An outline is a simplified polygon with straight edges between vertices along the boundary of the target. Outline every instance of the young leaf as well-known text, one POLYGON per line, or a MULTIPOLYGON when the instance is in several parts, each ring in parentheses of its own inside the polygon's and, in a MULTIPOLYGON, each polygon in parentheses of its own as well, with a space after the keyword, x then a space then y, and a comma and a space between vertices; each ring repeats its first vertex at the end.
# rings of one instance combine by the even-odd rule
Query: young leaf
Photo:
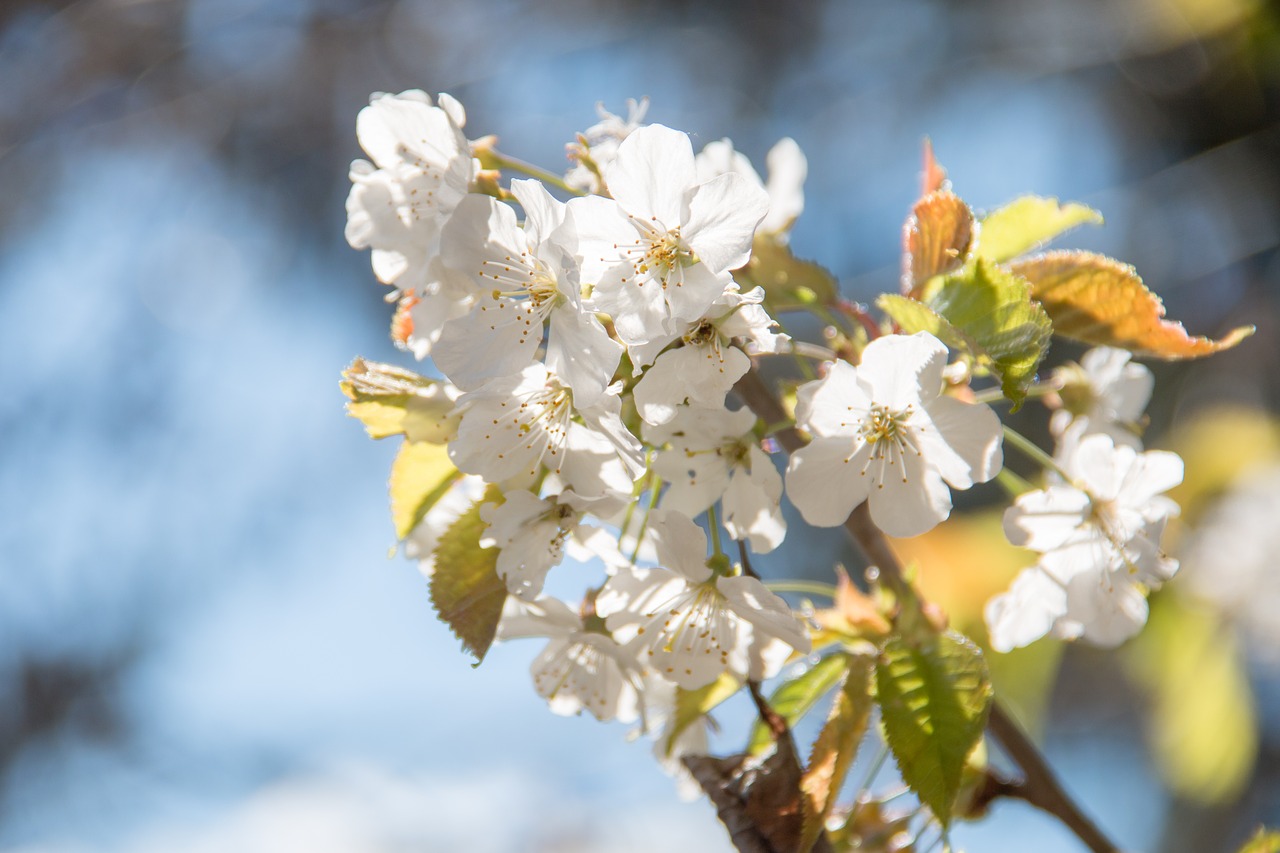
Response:
POLYGON ((906 332, 929 331, 950 347, 968 355, 999 378, 1005 395, 1019 407, 1049 345, 1053 325, 1044 309, 1031 298, 1030 287, 1026 281, 989 262, 980 259, 962 271, 945 277, 923 303, 892 294, 882 295, 876 303, 906 332))
POLYGON ((719 679, 695 690, 676 689, 675 708, 664 746, 665 755, 670 755, 672 748, 680 736, 690 725, 736 693, 743 684, 730 673, 724 673, 719 679))
POLYGON ((1025 195, 992 212, 982 220, 976 252, 979 256, 999 262, 1019 256, 1073 228, 1085 223, 1101 225, 1103 221, 1101 214, 1086 206, 1074 203, 1060 205, 1057 199, 1025 195))
POLYGON ((1255 331, 1253 326, 1237 327, 1220 340, 1189 336, 1181 323, 1164 320, 1165 309, 1160 299, 1145 286, 1133 267, 1104 256, 1086 252, 1056 251, 1009 265, 1012 271, 1030 282, 1034 298, 1040 301, 1052 319, 1055 333, 1085 343, 1107 345, 1131 350, 1136 354, 1170 360, 1200 357, 1235 346, 1255 331))
POLYGON ((948 191, 934 191, 916 202, 904 226, 903 240, 904 245, 902 289, 904 294, 917 298, 926 283, 935 276, 954 271, 964 265, 972 241, 974 217, 971 210, 960 198, 948 191))
POLYGON ((453 482, 462 476, 450 460, 445 445, 405 440, 392 465, 389 481, 389 488, 392 516, 398 540, 407 537, 436 502, 446 493, 453 482))
POLYGON ((1264 827, 1260 826, 1255 833, 1237 853, 1280 853, 1280 831, 1268 830, 1264 827))
MULTIPOLYGON (((769 700, 770 705, 791 727, 804 716, 823 696, 837 685, 849 666, 851 656, 843 654, 835 654, 824 658, 800 676, 785 683, 775 690, 769 700)), ((757 754, 764 752, 774 741, 766 725, 757 719, 748 746, 748 753, 757 754)))
POLYGON ((486 502, 501 502, 501 495, 491 486, 489 492, 465 513, 440 537, 435 553, 435 568, 429 581, 431 602, 441 620, 446 623, 461 641, 465 650, 475 655, 477 667, 491 646, 507 595, 506 584, 496 573, 498 548, 480 549, 479 541, 487 525, 480 517, 480 506, 486 502))
POLYGON ((803 853, 810 850, 821 834, 857 753, 858 747, 866 731, 872 706, 870 687, 873 657, 859 656, 851 662, 827 720, 813 746, 808 766, 802 777, 801 788, 808 801, 804 831, 799 849, 803 853))
POLYGON ((949 632, 937 636, 934 643, 913 645, 896 636, 887 643, 876 666, 876 685, 886 738, 905 782, 945 826, 949 823, 967 758, 982 734, 991 697, 991 688, 985 663, 977 647, 960 635, 949 632))
POLYGON ((373 362, 357 357, 344 372, 340 388, 350 401, 347 405, 348 414, 362 421, 371 438, 379 439, 404 433, 411 441, 425 441, 444 443, 450 440, 456 428, 456 418, 452 413, 456 393, 444 383, 392 365, 373 362))
POLYGON ((764 289, 768 306, 775 311, 801 310, 812 304, 832 304, 838 300, 838 285, 833 275, 816 263, 796 258, 787 245, 769 237, 757 237, 753 244, 751 260, 744 269, 735 272, 735 276, 744 288, 759 286, 764 289))

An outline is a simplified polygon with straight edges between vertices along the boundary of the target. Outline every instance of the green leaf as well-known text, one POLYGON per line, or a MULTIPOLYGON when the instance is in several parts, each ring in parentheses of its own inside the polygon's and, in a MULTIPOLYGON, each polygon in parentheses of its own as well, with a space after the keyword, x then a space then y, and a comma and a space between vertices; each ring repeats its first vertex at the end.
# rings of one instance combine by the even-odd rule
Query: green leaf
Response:
POLYGON ((926 283, 935 276, 951 272, 965 265, 972 240, 974 220, 972 212, 965 202, 949 191, 937 190, 920 199, 914 206, 904 228, 903 292, 917 298, 926 283))
POLYGON ((695 690, 676 689, 675 708, 664 745, 664 753, 669 756, 678 738, 691 725, 737 692, 743 684, 730 673, 724 673, 715 681, 695 690))
POLYGON ((1208 805, 1233 802, 1249 780, 1257 752, 1258 737, 1253 695, 1244 659, 1232 629, 1214 612, 1184 601, 1172 593, 1161 597, 1153 604, 1147 628, 1125 651, 1129 673, 1149 691, 1152 701, 1151 741, 1164 783, 1183 798, 1208 805))
POLYGON ((827 720, 814 743, 807 768, 802 775, 801 788, 808 801, 805 817, 804 832, 798 849, 804 853, 812 849, 821 834, 855 758, 861 741, 866 732, 873 703, 870 694, 873 657, 859 656, 850 661, 845 677, 827 720))
POLYGON ((1270 830, 1260 826, 1254 834, 1239 851, 1239 853, 1280 853, 1280 831, 1270 830))
POLYGON ((450 440, 456 430, 457 417, 453 415, 454 400, 445 383, 424 377, 393 365, 373 362, 357 357, 344 372, 340 388, 350 401, 346 407, 349 415, 362 421, 370 437, 379 439, 404 433, 410 441, 425 441, 441 444, 450 440))
POLYGON ((1101 214, 1086 206, 1074 203, 1061 205, 1056 198, 1025 196, 1015 200, 991 213, 982 219, 977 249, 978 256, 994 261, 1004 261, 1023 254, 1073 228, 1086 223, 1100 225, 1104 222, 1101 214))
POLYGON ((743 290, 759 285, 764 289, 768 306, 775 312, 802 309, 815 304, 829 305, 836 302, 839 296, 837 281, 831 273, 816 263, 796 258, 787 245, 767 235, 758 235, 753 243, 752 256, 746 267, 735 272, 735 277, 743 286, 743 290))
POLYGON ((435 504, 462 475, 452 463, 444 445, 405 440, 392 465, 389 481, 390 502, 397 538, 402 539, 408 536, 435 504))
POLYGON ((475 655, 477 667, 492 644, 507 595, 506 585, 495 572, 499 548, 480 548, 479 541, 487 525, 479 516, 482 503, 501 503, 501 493, 491 486, 485 496, 478 501, 441 535, 435 553, 435 568, 429 580, 430 600, 439 617, 461 641, 465 650, 475 655))
POLYGON ((1033 297, 1040 301, 1053 321, 1054 333, 1079 341, 1128 349, 1137 354, 1169 360, 1196 358, 1233 347, 1254 332, 1254 326, 1237 327, 1218 341, 1189 335, 1181 323, 1164 319, 1165 309, 1159 297, 1148 289, 1133 267, 1102 255, 1075 251, 1056 251, 1012 264, 1009 269, 1031 283, 1033 297))
POLYGON ((912 645, 898 637, 889 639, 876 665, 876 682, 885 735, 905 782, 945 827, 949 823, 968 756, 981 738, 991 697, 991 688, 986 666, 979 649, 964 637, 950 632, 936 636, 935 643, 912 645))
POLYGON ((906 332, 928 331, 938 337, 950 347, 966 355, 999 378, 1003 393, 1019 407, 1051 342, 1052 324, 1044 309, 1031 298, 1030 287, 1026 281, 989 262, 979 259, 960 272, 937 279, 927 290, 927 297, 923 303, 893 294, 882 295, 876 304, 906 332))
MULTIPOLYGON (((842 654, 836 654, 823 658, 803 674, 779 686, 769 699, 769 704, 790 726, 794 726, 824 695, 835 687, 848 669, 850 656, 842 654)), ((754 726, 748 746, 748 752, 761 755, 774 741, 766 725, 758 720, 754 726)))

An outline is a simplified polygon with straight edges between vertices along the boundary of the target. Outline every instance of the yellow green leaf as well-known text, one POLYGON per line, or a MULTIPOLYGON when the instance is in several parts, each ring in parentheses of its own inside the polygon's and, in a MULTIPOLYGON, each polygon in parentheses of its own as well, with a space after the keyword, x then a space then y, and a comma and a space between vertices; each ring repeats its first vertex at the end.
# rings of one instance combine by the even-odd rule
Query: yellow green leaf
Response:
POLYGON ((742 685, 741 681, 729 673, 724 673, 716 680, 696 690, 676 689, 675 708, 664 745, 664 751, 668 756, 681 734, 691 725, 737 692, 742 685))
MULTIPOLYGON (((819 700, 836 686, 848 668, 851 656, 844 654, 835 654, 824 658, 801 675, 780 685, 770 697, 769 704, 790 726, 794 726, 819 700)), ((764 752, 774 741, 767 726, 757 719, 748 746, 748 753, 757 754, 764 752)))
POLYGON ((744 290, 758 285, 764 289, 768 306, 775 311, 798 310, 814 304, 832 304, 838 299, 838 287, 835 277, 824 268, 813 262, 797 258, 786 244, 769 235, 757 235, 752 247, 752 256, 746 267, 735 272, 735 277, 743 286, 744 290))
POLYGON ((1280 831, 1270 830, 1260 826, 1255 833, 1237 853, 1280 853, 1280 831))
POLYGON ((979 649, 963 636, 950 632, 936 636, 936 642, 912 644, 900 637, 890 638, 876 665, 876 683, 886 739, 905 782, 945 827, 949 823, 968 757, 982 735, 992 692, 985 662, 979 649))
POLYGON ((1030 285, 1021 278, 988 261, 978 259, 963 270, 936 280, 929 286, 924 303, 894 294, 883 294, 876 304, 906 332, 928 331, 999 378, 1003 392, 1018 408, 1050 343, 1052 324, 1044 309, 1031 298, 1030 285))
POLYGON ((798 850, 805 853, 811 850, 821 834, 855 758, 861 741, 866 732, 873 703, 870 694, 873 657, 859 656, 851 661, 828 718, 813 745, 808 766, 802 775, 801 788, 809 804, 805 812, 804 830, 798 850))
POLYGON ((1233 631, 1216 613, 1180 600, 1171 592, 1160 597, 1153 604, 1147 629, 1127 648, 1125 662, 1131 675, 1148 690, 1152 701, 1151 743, 1165 782, 1182 797, 1208 805, 1232 802, 1247 783, 1256 757, 1258 740, 1254 699, 1241 651, 1233 631))
POLYGON ((903 292, 917 298, 925 283, 935 276, 951 272, 964 266, 973 237, 973 213, 965 202, 949 191, 937 190, 921 198, 914 206, 904 228, 903 292))
POLYGON ((992 212, 982 220, 976 252, 979 256, 998 262, 1017 257, 1082 224, 1102 224, 1103 219, 1100 213, 1084 205, 1073 203, 1061 205, 1057 199, 1025 195, 992 212))
POLYGON ((429 510, 447 491, 449 486, 462 475, 451 462, 445 445, 405 440, 392 465, 389 481, 390 502, 397 538, 404 539, 418 524, 429 510))
POLYGON ((448 442, 456 430, 456 418, 452 413, 454 405, 453 395, 446 384, 395 366, 356 358, 344 372, 340 388, 350 401, 347 405, 347 414, 361 420, 370 436, 375 440, 402 433, 412 441, 448 442))
POLYGON ((1030 282, 1034 298, 1039 300, 1052 319, 1054 333, 1079 341, 1128 349, 1136 354, 1171 360, 1199 357, 1233 347, 1254 332, 1253 326, 1238 327, 1218 341, 1188 335, 1182 324, 1164 319, 1165 309, 1160 299, 1145 286, 1133 267, 1101 255, 1085 252, 1056 251, 1011 264, 1010 269, 1030 282))
POLYGON ((461 641, 464 649, 476 657, 476 666, 482 661, 492 643, 507 595, 506 584, 495 572, 499 548, 480 548, 479 542, 487 525, 480 516, 480 507, 484 502, 501 503, 501 494, 492 486, 490 490, 441 535, 435 552, 435 566, 429 581, 430 600, 439 617, 461 641))

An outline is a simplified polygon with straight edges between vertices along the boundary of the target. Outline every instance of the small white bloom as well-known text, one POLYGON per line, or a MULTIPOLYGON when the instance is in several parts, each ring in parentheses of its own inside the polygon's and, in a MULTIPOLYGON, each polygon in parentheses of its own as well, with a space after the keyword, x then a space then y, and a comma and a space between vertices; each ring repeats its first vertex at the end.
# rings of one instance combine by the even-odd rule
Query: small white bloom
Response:
POLYGON ((1069 364, 1054 371, 1054 381, 1059 387, 1064 407, 1053 413, 1050 422, 1050 430, 1058 439, 1057 459, 1064 460, 1072 457, 1081 439, 1087 435, 1098 433, 1109 435, 1116 444, 1141 449, 1141 420, 1152 393, 1155 378, 1148 368, 1131 360, 1133 355, 1126 350, 1107 347, 1095 347, 1084 354, 1079 364, 1069 364))
POLYGON ((732 173, 741 175, 753 184, 766 190, 770 200, 769 211, 759 225, 758 232, 775 236, 780 242, 786 242, 787 233, 804 209, 803 186, 807 176, 807 159, 794 139, 787 137, 777 142, 767 154, 768 182, 763 182, 746 156, 734 149, 732 141, 727 138, 707 144, 696 157, 699 180, 706 181, 718 175, 732 173))
POLYGON ((801 387, 797 404, 797 426, 813 434, 812 442, 792 455, 786 477, 787 493, 809 524, 828 527, 841 525, 857 505, 867 499, 874 523, 890 536, 907 537, 924 533, 949 516, 952 498, 945 482, 961 490, 993 478, 1002 466, 1001 426, 989 406, 968 404, 941 394, 947 349, 931 334, 922 332, 911 336, 891 335, 874 340, 865 349, 858 368, 837 360, 824 379, 801 387))
POLYGON ((583 496, 596 497, 611 493, 629 493, 634 480, 644 469, 640 445, 622 423, 619 415, 621 402, 616 394, 605 394, 591 407, 577 408, 572 389, 543 365, 535 362, 516 375, 493 379, 458 398, 458 409, 461 415, 457 437, 449 445, 450 458, 461 471, 481 475, 490 483, 537 476, 541 465, 557 474, 566 487, 583 496))
POLYGON ((1155 589, 1175 573, 1179 564, 1161 551, 1159 541, 1167 521, 1178 513, 1177 504, 1161 494, 1182 481, 1183 463, 1176 454, 1160 451, 1138 452, 1127 446, 1116 447, 1109 436, 1097 434, 1084 437, 1066 469, 1074 481, 1021 495, 1005 514, 1005 532, 1012 543, 1041 553, 1039 563, 1021 574, 1010 591, 989 601, 986 612, 993 647, 1000 652, 1025 645, 1050 632, 1063 639, 1082 639, 1098 645, 1115 646, 1136 633, 1146 621, 1145 589, 1155 589))
POLYGON ((763 679, 775 673, 792 650, 807 652, 810 647, 809 635, 784 601, 753 577, 716 575, 707 565, 706 537, 700 528, 680 513, 658 511, 650 524, 662 568, 621 570, 607 581, 596 601, 596 608, 619 643, 635 642, 642 652, 641 657, 657 674, 688 690, 704 686, 727 671, 741 678, 763 679))
POLYGON ((532 362, 543 339, 544 323, 550 325, 545 363, 572 387, 580 403, 588 406, 605 392, 623 352, 581 298, 577 265, 562 243, 566 206, 552 197, 541 183, 531 180, 511 181, 511 190, 527 213, 524 229, 518 226, 513 208, 484 195, 463 199, 445 229, 442 252, 446 265, 469 275, 477 297, 468 314, 447 324, 432 354, 437 366, 459 386, 469 391, 487 379, 516 373, 532 362))
POLYGON ((747 540, 755 553, 772 552, 783 540, 787 531, 780 504, 783 486, 781 477, 753 432, 756 416, 751 411, 682 407, 673 420, 661 427, 646 427, 645 436, 649 443, 658 446, 669 443, 671 448, 658 451, 652 467, 668 484, 660 506, 693 517, 703 512, 718 500, 722 501, 724 527, 735 540, 747 540))
POLYGON ((641 680, 632 653, 618 644, 599 626, 590 630, 581 618, 559 599, 543 596, 532 602, 508 598, 498 630, 498 637, 503 640, 545 636, 550 640, 532 664, 531 671, 536 691, 548 701, 551 712, 565 716, 579 714, 584 709, 603 722, 615 719, 630 723, 638 718, 640 707, 637 686, 641 680))
POLYGON ((697 321, 732 282, 728 271, 742 266, 749 260, 753 232, 768 208, 768 195, 736 174, 724 175, 699 183, 689 136, 661 125, 650 125, 632 132, 619 147, 616 159, 605 175, 613 200, 596 196, 574 199, 568 205, 574 226, 584 282, 593 285, 595 305, 613 317, 618 337, 629 346, 677 333, 673 323, 697 321))
POLYGON ((602 103, 597 103, 596 108, 600 121, 582 133, 581 137, 585 140, 585 146, 580 142, 569 143, 566 147, 567 156, 575 164, 565 175, 566 184, 591 194, 600 194, 603 188, 601 176, 615 160, 619 144, 632 132, 641 126, 649 105, 648 97, 639 100, 627 99, 627 115, 625 119, 608 111, 602 103))
POLYGON ((413 90, 396 95, 376 93, 357 117, 357 138, 372 161, 354 160, 349 174, 353 185, 347 200, 348 221, 345 234, 352 248, 371 248, 374 272, 380 280, 407 292, 420 292, 430 284, 429 264, 438 250, 440 230, 475 178, 476 167, 462 129, 466 117, 459 102, 442 93, 437 107, 424 92, 413 90))

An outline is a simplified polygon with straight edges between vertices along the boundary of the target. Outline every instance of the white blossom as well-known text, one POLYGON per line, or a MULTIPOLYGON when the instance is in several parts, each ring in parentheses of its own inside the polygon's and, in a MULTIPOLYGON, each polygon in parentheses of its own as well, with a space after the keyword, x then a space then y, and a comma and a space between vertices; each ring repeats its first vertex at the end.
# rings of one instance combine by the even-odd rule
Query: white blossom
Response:
POLYGON ((772 235, 781 242, 785 242, 789 231, 804 208, 803 186, 807 176, 807 159, 794 139, 787 137, 776 143, 767 154, 768 182, 764 182, 745 155, 735 150, 732 141, 726 138, 708 143, 696 157, 698 179, 704 181, 721 174, 734 173, 742 176, 753 184, 767 190, 770 202, 769 210, 757 229, 759 233, 772 235))
POLYGON ((676 332, 675 323, 697 321, 733 281, 728 271, 742 266, 749 260, 753 232, 768 208, 768 195, 736 174, 724 175, 699 183, 689 136, 658 124, 636 129, 620 144, 616 159, 605 174, 612 199, 595 196, 573 199, 568 206, 574 227, 584 282, 594 286, 593 298, 598 308, 611 315, 619 338, 630 347, 676 332))
POLYGON ((1094 434, 1082 439, 1066 470, 1073 480, 1021 495, 1005 514, 1005 532, 1012 543, 1041 553, 1037 565, 1022 572, 1010 591, 994 598, 987 604, 986 615, 993 648, 1002 652, 1029 643, 1049 632, 1063 639, 1082 639, 1098 645, 1115 646, 1132 636, 1145 624, 1147 611, 1144 591, 1156 588, 1175 573, 1179 564, 1161 550, 1159 541, 1167 521, 1178 513, 1177 504, 1161 494, 1182 481, 1183 463, 1176 454, 1160 451, 1138 452, 1128 446, 1116 446, 1108 435, 1094 434))
POLYGON ((707 566, 706 535, 691 520, 679 513, 658 511, 650 521, 660 562, 660 568, 621 570, 607 581, 596 600, 596 610, 619 643, 635 642, 643 661, 659 675, 688 690, 704 686, 728 671, 740 678, 762 679, 775 673, 792 651, 807 652, 811 646, 806 630, 784 602, 757 579, 743 575, 731 576, 715 573, 707 566))
POLYGON ((757 418, 749 409, 730 411, 721 408, 681 407, 674 419, 660 427, 645 427, 645 437, 654 446, 671 445, 655 455, 651 469, 668 483, 660 506, 693 517, 703 512, 718 500, 722 502, 724 527, 735 540, 747 540, 755 553, 772 552, 783 540, 787 531, 780 504, 783 487, 782 478, 752 430, 757 418))
POLYGON ((837 360, 823 379, 801 387, 797 402, 797 426, 813 434, 812 442, 792 455, 786 480, 788 494, 808 523, 827 527, 841 525, 857 505, 867 500, 874 523, 890 536, 907 537, 925 532, 950 515, 951 499, 946 483, 961 490, 994 477, 1002 465, 1001 426, 989 406, 968 404, 941 394, 947 350, 936 337, 923 332, 911 336, 891 335, 874 340, 865 348, 858 368, 837 360))
POLYGON ((1053 382, 1059 387, 1063 407, 1052 414, 1049 427, 1059 443, 1055 456, 1059 459, 1070 459, 1084 436, 1099 433, 1110 436, 1115 444, 1141 449, 1141 421, 1153 389, 1154 377, 1147 367, 1131 360, 1133 355, 1127 350, 1106 347, 1095 347, 1084 354, 1079 364, 1069 364, 1055 370, 1053 382))
POLYGON ((601 629, 593 630, 563 602, 553 597, 543 596, 532 602, 511 598, 507 600, 498 629, 499 639, 546 637, 550 640, 530 666, 536 692, 548 701, 551 712, 565 716, 579 714, 584 709, 603 722, 615 719, 629 723, 639 718, 640 705, 637 687, 642 677, 635 665, 633 653, 622 647, 601 629))
POLYGON ((527 214, 524 228, 518 226, 513 208, 487 196, 471 196, 460 203, 444 232, 443 257, 447 266, 469 275, 476 298, 468 313, 448 323, 432 354, 436 364, 454 382, 468 391, 490 378, 512 375, 532 362, 543 340, 544 323, 550 325, 546 356, 546 365, 572 387, 580 403, 588 406, 603 394, 619 362, 623 346, 610 338, 595 314, 581 299, 577 264, 564 246, 564 204, 551 197, 542 184, 531 180, 511 181, 511 190, 527 214))
POLYGON ((614 160, 620 143, 632 132, 641 126, 649 105, 648 97, 639 100, 627 99, 627 118, 609 112, 602 103, 597 103, 596 108, 600 121, 579 135, 582 141, 567 144, 566 153, 574 164, 565 175, 565 181, 570 186, 591 194, 600 194, 603 188, 601 176, 614 160))

